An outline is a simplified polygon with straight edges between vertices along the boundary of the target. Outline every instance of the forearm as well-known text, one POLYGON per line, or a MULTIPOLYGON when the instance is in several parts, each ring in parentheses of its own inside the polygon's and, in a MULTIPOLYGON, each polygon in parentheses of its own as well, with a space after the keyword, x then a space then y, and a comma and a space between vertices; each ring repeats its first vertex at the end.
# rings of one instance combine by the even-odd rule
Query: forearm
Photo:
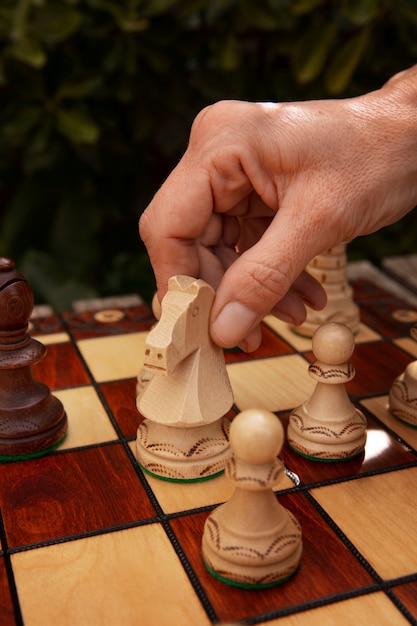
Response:
POLYGON ((387 205, 381 226, 396 221, 417 205, 417 66, 393 76, 380 90, 368 94, 350 102, 353 109, 359 110, 364 122, 363 135, 364 142, 362 149, 366 150, 366 145, 370 146, 370 154, 375 163, 375 168, 380 168, 380 173, 386 188, 387 205))

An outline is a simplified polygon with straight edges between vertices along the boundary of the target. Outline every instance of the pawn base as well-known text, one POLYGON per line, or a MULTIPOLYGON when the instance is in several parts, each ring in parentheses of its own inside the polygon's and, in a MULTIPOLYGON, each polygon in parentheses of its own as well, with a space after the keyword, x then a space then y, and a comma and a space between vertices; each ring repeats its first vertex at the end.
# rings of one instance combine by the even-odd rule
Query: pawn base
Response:
POLYGON ((303 405, 291 413, 287 432, 288 444, 295 452, 311 460, 331 462, 337 462, 353 459, 364 452, 367 436, 367 427, 366 418, 360 410, 355 408, 349 418, 342 422, 330 423, 314 419, 307 415, 303 405))
POLYGON ((230 586, 251 590, 271 588, 284 583, 292 577, 296 573, 297 569, 293 571, 287 576, 273 581, 268 583, 245 583, 234 580, 221 575, 213 569, 204 561, 204 564, 209 573, 215 578, 221 582, 230 586))
POLYGON ((389 395, 389 406, 392 414, 398 419, 417 429, 417 360, 408 365, 404 373, 396 378, 391 388, 389 395))
POLYGON ((281 584, 293 576, 298 569, 302 553, 301 529, 296 519, 289 511, 285 510, 288 518, 286 526, 282 528, 277 536, 271 537, 265 544, 265 537, 253 535, 246 538, 240 533, 233 536, 226 533, 222 536, 222 526, 221 519, 222 505, 207 518, 202 539, 202 553, 205 566, 213 576, 225 583, 237 587, 249 589, 257 589, 266 588, 281 584))
POLYGON ((53 427, 39 434, 38 433, 24 437, 12 438, 4 438, 0 437, 0 460, 18 460, 42 456, 54 449, 60 446, 66 437, 68 426, 66 413, 64 413, 60 422, 53 427))
POLYGON ((335 451, 330 451, 334 454, 332 457, 328 450, 324 451, 316 450, 318 451, 305 450, 300 446, 296 447, 290 443, 289 445, 291 449, 300 456, 305 458, 308 460, 324 463, 337 463, 346 461, 350 461, 357 458, 364 453, 364 446, 358 446, 357 451, 341 451, 338 453, 335 451))
POLYGON ((46 455, 60 447, 66 439, 66 433, 62 438, 54 444, 49 447, 30 453, 21 454, 15 453, 12 455, 0 454, 0 461, 6 461, 10 462, 15 461, 22 461, 40 457, 46 455))
POLYGON ((142 469, 149 474, 161 479, 176 482, 187 482, 202 481, 214 478, 223 472, 231 454, 229 439, 230 421, 226 418, 222 418, 211 424, 189 428, 170 427, 145 419, 138 428, 136 444, 136 457, 142 469))

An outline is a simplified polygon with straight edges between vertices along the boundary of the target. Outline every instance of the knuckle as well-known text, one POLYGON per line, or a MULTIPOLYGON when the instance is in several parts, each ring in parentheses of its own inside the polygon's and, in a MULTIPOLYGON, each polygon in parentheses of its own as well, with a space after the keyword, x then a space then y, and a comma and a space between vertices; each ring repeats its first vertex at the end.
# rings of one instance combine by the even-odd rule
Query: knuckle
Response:
POLYGON ((207 106, 200 111, 195 118, 191 126, 190 141, 191 142, 195 139, 198 134, 204 130, 208 123, 209 127, 212 123, 213 111, 216 105, 217 104, 213 104, 207 106))
POLYGON ((152 222, 149 209, 146 209, 139 218, 138 225, 139 234, 142 241, 146 242, 152 234, 152 222))
POLYGON ((289 289, 291 285, 290 279, 287 273, 265 261, 258 261, 255 263, 251 263, 249 267, 249 274, 251 281, 250 290, 261 300, 260 304, 268 303, 272 307, 282 299, 289 289))
POLYGON ((190 145, 201 137, 205 138, 207 134, 210 138, 213 134, 213 127, 217 130, 228 129, 235 120, 237 112, 242 104, 233 100, 218 101, 203 108, 196 116, 191 127, 190 138, 190 145))

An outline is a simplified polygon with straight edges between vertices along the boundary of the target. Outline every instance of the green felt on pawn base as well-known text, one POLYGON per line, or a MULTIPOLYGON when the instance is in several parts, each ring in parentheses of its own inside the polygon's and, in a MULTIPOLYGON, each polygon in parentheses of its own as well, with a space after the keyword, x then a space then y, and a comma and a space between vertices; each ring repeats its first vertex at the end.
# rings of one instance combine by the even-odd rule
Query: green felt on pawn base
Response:
POLYGON ((301 452, 290 444, 289 445, 290 449, 300 456, 309 460, 324 463, 337 463, 349 461, 355 459, 364 454, 364 451, 362 451, 353 455, 342 458, 326 458, 318 457, 301 452))
POLYGON ((417 424, 414 424, 394 414, 394 417, 402 423, 411 428, 417 430, 417 424))
POLYGON ((42 450, 36 451, 32 453, 11 455, 0 455, 0 461, 7 461, 9 462, 27 460, 40 457, 45 455, 53 451, 62 445, 63 441, 67 438, 65 434, 64 437, 56 443, 49 447, 42 450))
POLYGON ((204 561, 204 564, 209 573, 218 580, 230 586, 236 587, 249 590, 265 589, 273 587, 284 583, 288 580, 295 574, 297 570, 296 570, 289 575, 271 582, 265 583, 259 583, 251 584, 239 582, 229 579, 219 574, 214 570, 204 561))
POLYGON ((210 475, 201 477, 193 478, 183 478, 169 477, 158 474, 151 471, 140 463, 138 462, 139 467, 147 474, 156 478, 162 480, 169 482, 178 483, 189 483, 204 482, 215 478, 223 474, 225 470, 220 470, 220 471, 210 475))

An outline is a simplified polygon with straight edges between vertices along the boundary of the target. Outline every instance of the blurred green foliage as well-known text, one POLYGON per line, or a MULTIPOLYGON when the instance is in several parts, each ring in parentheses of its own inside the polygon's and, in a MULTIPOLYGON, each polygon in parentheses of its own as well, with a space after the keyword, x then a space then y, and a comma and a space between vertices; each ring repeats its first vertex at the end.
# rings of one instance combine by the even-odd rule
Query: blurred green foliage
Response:
MULTIPOLYGON (((357 95, 378 87, 394 73, 417 62, 417 8, 415 0, 107 0, 2 0, 0 8, 0 254, 13 257, 32 285, 37 300, 53 304, 58 310, 68 308, 74 298, 135 292, 150 297, 154 279, 137 232, 137 217, 184 151, 193 118, 201 108, 219 99, 286 100, 357 95)), ((363 244, 362 255, 376 259, 383 254, 408 251, 415 242, 414 230, 408 223, 363 244)), ((361 255, 361 241, 355 242, 355 255, 361 255)))

